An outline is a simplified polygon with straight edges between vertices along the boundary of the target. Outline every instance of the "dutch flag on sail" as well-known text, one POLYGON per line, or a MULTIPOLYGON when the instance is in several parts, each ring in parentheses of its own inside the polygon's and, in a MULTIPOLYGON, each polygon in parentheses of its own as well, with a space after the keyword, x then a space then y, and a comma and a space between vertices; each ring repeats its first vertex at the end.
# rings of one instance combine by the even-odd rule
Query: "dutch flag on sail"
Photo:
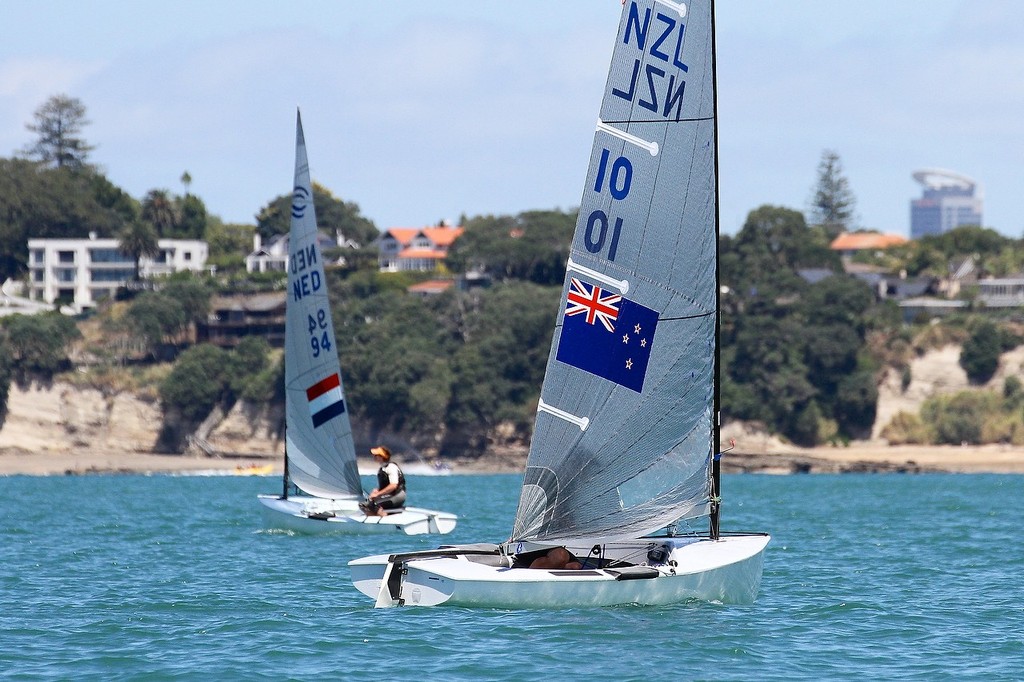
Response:
POLYGON ((334 373, 306 389, 307 398, 309 402, 310 411, 314 428, 318 427, 345 411, 344 399, 341 389, 339 374, 334 373))

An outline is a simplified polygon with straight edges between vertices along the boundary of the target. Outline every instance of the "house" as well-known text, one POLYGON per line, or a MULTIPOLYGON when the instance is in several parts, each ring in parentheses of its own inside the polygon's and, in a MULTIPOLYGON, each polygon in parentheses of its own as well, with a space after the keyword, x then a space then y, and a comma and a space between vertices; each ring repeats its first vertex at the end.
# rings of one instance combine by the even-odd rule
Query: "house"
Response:
POLYGON ((977 299, 988 308, 1012 308, 1024 306, 1024 276, 1020 275, 1015 277, 995 278, 985 278, 977 281, 978 289, 977 299))
POLYGON ((934 294, 940 291, 938 278, 926 276, 908 277, 906 271, 902 270, 898 273, 893 273, 880 266, 843 261, 844 271, 849 275, 854 277, 870 286, 879 299, 891 299, 900 300, 934 294))
POLYGON ((875 232, 856 232, 854 233, 842 233, 831 242, 830 249, 839 253, 842 258, 849 258, 859 252, 868 251, 881 252, 891 247, 907 243, 908 239, 899 235, 891 234, 883 234, 875 232))
POLYGON ((379 254, 378 258, 380 272, 422 271, 427 272, 436 270, 447 256, 450 246, 464 232, 463 228, 445 224, 435 227, 413 228, 389 228, 378 240, 379 254))
POLYGON ((905 322, 909 323, 922 319, 935 319, 966 311, 968 307, 968 302, 961 300, 951 300, 926 297, 904 299, 898 304, 905 322))
POLYGON ((948 264, 948 275, 939 283, 939 292, 949 298, 957 298, 964 287, 972 286, 979 284, 979 270, 972 256, 952 261, 948 264))
POLYGON ((407 293, 424 297, 440 294, 455 286, 455 281, 451 279, 445 280, 439 280, 435 279, 422 282, 406 287, 407 293))
MULTIPOLYGON (((97 238, 94 232, 86 239, 28 239, 30 281, 28 294, 31 300, 44 302, 51 305, 58 301, 68 305, 77 313, 96 306, 103 299, 113 299, 118 289, 135 278, 135 263, 131 256, 120 250, 120 240, 113 238, 97 238)), ((208 245, 204 240, 158 239, 159 253, 154 257, 141 257, 139 264, 141 277, 149 277, 169 274, 181 271, 199 272, 205 269, 208 256, 208 245)))
MULTIPOLYGON (((264 246, 261 235, 257 232, 253 238, 253 250, 245 259, 246 268, 247 272, 267 272, 274 271, 285 272, 287 268, 288 258, 289 234, 274 235, 264 246)), ((359 249, 359 244, 353 240, 344 238, 340 231, 334 239, 319 231, 318 236, 318 244, 322 254, 326 249, 343 248, 359 249)), ((345 261, 343 257, 337 260, 334 264, 343 265, 345 261)))
POLYGON ((284 342, 286 311, 286 297, 284 292, 272 292, 262 294, 235 296, 214 296, 210 303, 210 310, 206 321, 197 325, 196 333, 198 342, 205 342, 226 348, 235 348, 243 337, 254 335, 263 336, 272 347, 283 347, 284 342))

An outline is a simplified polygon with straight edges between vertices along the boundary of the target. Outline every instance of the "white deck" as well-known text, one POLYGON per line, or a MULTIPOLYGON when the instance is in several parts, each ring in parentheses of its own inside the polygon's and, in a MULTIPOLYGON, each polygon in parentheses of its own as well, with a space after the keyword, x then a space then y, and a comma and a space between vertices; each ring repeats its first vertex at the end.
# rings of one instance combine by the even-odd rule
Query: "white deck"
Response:
POLYGON ((408 535, 450 533, 456 526, 457 516, 450 513, 406 506, 400 511, 383 517, 365 515, 358 509, 358 500, 332 500, 302 496, 285 499, 272 495, 258 495, 267 527, 283 529, 306 534, 369 534, 402 532, 408 535))

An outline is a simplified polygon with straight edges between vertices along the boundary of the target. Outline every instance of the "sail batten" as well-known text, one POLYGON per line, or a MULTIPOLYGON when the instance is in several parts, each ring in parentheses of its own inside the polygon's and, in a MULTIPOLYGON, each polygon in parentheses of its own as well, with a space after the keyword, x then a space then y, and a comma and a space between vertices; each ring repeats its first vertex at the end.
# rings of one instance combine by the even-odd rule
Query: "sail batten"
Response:
POLYGON ((537 417, 512 538, 549 541, 571 538, 636 538, 682 519, 710 514, 717 306, 717 171, 710 3, 675 3, 664 0, 626 0, 597 126, 537 417), (679 14, 664 18, 665 6, 679 8, 679 14))

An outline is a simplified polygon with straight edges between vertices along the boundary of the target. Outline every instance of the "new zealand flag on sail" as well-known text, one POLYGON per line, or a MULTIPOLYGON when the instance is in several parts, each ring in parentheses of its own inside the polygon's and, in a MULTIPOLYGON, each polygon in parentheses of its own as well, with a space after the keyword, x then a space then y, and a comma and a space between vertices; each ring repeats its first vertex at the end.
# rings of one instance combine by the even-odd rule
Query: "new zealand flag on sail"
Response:
POLYGON ((658 319, 658 312, 623 297, 573 278, 570 284, 556 359, 560 361, 624 386, 638 392, 642 391, 658 319))

